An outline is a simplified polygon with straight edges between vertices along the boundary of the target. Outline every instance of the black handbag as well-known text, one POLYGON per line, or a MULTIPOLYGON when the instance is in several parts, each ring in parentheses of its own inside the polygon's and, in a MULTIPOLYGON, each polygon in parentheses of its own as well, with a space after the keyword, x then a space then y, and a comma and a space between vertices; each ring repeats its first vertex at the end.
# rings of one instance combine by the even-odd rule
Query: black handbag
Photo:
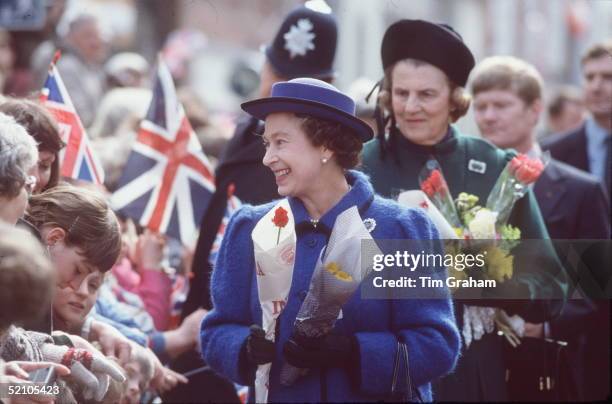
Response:
POLYGON ((504 339, 504 352, 506 367, 506 378, 509 400, 514 401, 577 401, 577 390, 568 359, 566 342, 547 339, 524 337, 518 347, 513 347, 504 339))
POLYGON ((422 402, 419 390, 412 385, 409 368, 409 359, 408 350, 406 344, 398 341, 396 354, 394 360, 393 375, 391 389, 391 396, 390 401, 395 402, 408 402, 416 400, 418 402, 422 402), (401 386, 403 380, 404 386, 401 386))

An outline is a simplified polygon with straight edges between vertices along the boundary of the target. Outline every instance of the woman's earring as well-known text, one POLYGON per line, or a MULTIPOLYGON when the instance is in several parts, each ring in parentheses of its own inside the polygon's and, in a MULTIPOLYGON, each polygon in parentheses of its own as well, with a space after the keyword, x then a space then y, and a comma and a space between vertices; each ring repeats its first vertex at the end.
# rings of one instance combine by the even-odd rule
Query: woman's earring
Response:
POLYGON ((329 158, 325 158, 325 157, 321 159, 322 163, 325 164, 327 163, 328 159, 329 158))

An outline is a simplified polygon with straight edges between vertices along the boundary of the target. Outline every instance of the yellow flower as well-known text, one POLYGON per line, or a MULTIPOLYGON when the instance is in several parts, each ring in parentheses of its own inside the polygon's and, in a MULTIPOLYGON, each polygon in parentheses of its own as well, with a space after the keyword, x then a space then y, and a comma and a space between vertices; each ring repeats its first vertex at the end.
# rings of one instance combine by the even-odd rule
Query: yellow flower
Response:
POLYGON ((333 275, 339 280, 349 282, 353 280, 352 276, 346 272, 342 270, 338 264, 334 262, 331 262, 325 266, 325 269, 333 275))
POLYGON ((511 278, 513 273, 513 255, 509 254, 505 251, 497 247, 491 247, 486 250, 487 273, 489 278, 497 281, 502 282, 511 278))
POLYGON ((342 281, 349 282, 353 280, 352 276, 346 272, 341 270, 338 271, 338 272, 333 275, 338 279, 342 281))
POLYGON ((340 269, 339 265, 334 262, 330 262, 332 263, 328 263, 325 267, 326 270, 332 274, 335 275, 340 269))

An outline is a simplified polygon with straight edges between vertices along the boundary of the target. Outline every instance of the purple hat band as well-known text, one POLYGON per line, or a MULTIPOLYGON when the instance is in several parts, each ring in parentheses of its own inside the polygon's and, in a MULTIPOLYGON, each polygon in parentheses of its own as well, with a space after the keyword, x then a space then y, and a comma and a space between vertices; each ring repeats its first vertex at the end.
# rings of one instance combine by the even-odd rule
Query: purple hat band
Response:
POLYGON ((351 115, 355 115, 355 103, 351 98, 338 91, 314 85, 292 82, 280 82, 273 85, 271 97, 284 97, 310 101, 328 105, 330 107, 335 108, 351 115))

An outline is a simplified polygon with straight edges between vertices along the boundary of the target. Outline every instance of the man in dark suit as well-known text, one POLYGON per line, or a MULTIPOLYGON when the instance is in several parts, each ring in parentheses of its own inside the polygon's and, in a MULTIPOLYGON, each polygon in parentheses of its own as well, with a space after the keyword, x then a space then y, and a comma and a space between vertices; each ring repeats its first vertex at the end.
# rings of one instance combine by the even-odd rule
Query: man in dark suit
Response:
POLYGON ((568 164, 591 173, 605 185, 608 197, 611 195, 612 177, 611 155, 612 147, 612 40, 605 43, 597 44, 589 48, 582 59, 582 69, 584 81, 584 89, 585 103, 590 115, 583 126, 566 134, 549 138, 545 138, 542 142, 542 148, 550 151, 553 157, 568 164))
MULTIPOLYGON (((482 136, 501 148, 511 148, 534 157, 541 156, 541 151, 535 140, 535 130, 542 108, 542 78, 534 67, 519 59, 511 57, 491 57, 482 61, 472 72, 471 89, 474 99, 474 115, 482 136)), ((552 158, 535 185, 534 191, 551 238, 556 239, 607 239, 610 233, 610 221, 607 201, 601 184, 596 177, 552 158)), ((580 399, 603 399, 609 392, 609 371, 607 363, 609 348, 609 304, 587 299, 570 299, 558 318, 546 324, 525 324, 525 336, 538 337, 550 337, 570 341, 569 352, 580 399)))

